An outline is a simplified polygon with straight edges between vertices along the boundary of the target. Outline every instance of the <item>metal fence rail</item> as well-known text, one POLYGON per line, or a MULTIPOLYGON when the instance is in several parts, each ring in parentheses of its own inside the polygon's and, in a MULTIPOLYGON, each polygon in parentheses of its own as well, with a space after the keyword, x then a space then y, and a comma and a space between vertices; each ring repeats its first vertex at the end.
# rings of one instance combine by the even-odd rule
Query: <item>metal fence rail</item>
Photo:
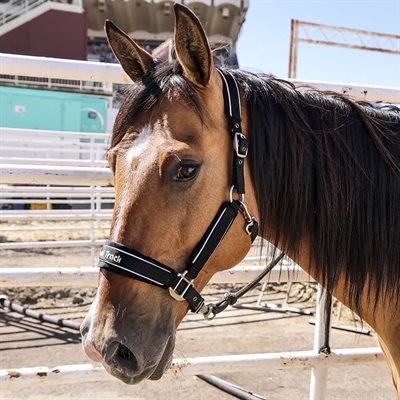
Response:
MULTIPOLYGON (((246 370, 259 370, 263 368, 275 368, 279 369, 296 368, 304 369, 348 365, 362 364, 370 362, 385 361, 379 347, 359 349, 355 348, 345 349, 333 349, 330 355, 308 351, 232 355, 174 359, 169 373, 176 375, 192 375, 235 372, 246 370)), ((102 365, 80 364, 77 365, 65 365, 52 368, 44 367, 12 369, 6 369, 0 370, 0 383, 11 385, 42 383, 57 384, 73 381, 74 383, 93 382, 103 380, 108 377, 102 365)), ((324 397, 315 397, 320 400, 324 397)))
MULTIPOLYGON (((60 286, 65 287, 95 287, 97 284, 98 268, 90 266, 84 267, 70 267, 60 268, 52 267, 0 268, 0 288, 21 287, 33 287, 37 286, 48 287, 60 286)), ((253 266, 245 265, 241 265, 226 271, 219 272, 211 279, 210 283, 226 284, 241 283, 247 283, 253 280, 265 267, 259 265, 253 266)), ((302 282, 307 282, 312 281, 311 277, 301 269, 289 263, 284 263, 282 267, 272 271, 272 272, 265 280, 271 282, 285 282, 289 281, 302 282)), ((242 262, 246 263, 246 259, 242 262)))
POLYGON ((0 163, 11 164, 28 164, 53 165, 63 165, 97 167, 107 167, 105 156, 106 151, 109 145, 110 134, 103 134, 41 130, 9 128, 1 127, 1 136, 0 163))
MULTIPOLYGON (((50 58, 15 55, 11 54, 0 53, 0 74, 7 74, 29 76, 36 76, 65 79, 71 79, 110 83, 129 84, 131 81, 119 65, 96 62, 69 60, 50 58)), ((328 90, 343 93, 352 97, 357 100, 373 102, 383 102, 396 104, 400 104, 400 91, 394 87, 381 87, 370 85, 365 85, 346 83, 341 83, 310 81, 290 79, 288 80, 299 86, 307 85, 322 90, 328 90)))
POLYGON ((0 169, 1 183, 6 184, 10 184, 53 185, 98 186, 112 186, 112 175, 108 168, 82 167, 60 166, 25 165, 0 164, 0 169))

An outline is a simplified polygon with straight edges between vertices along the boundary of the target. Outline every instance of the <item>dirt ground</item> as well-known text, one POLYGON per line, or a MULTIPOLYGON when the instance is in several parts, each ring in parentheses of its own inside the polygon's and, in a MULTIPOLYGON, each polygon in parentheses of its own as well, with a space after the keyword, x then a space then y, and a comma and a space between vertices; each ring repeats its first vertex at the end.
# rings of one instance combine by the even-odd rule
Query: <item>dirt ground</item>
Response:
MULTIPOLYGON (((188 315, 179 328, 175 356, 183 357, 306 350, 312 349, 314 329, 309 316, 287 313, 269 312, 244 309, 231 308, 212 321, 205 321, 197 315, 188 315)), ((99 400, 117 399, 174 400, 180 398, 192 400, 223 400, 233 398, 195 377, 167 373, 159 382, 147 381, 136 386, 129 386, 107 376, 101 381, 93 383, 37 385, 30 386, 13 384, 0 386, 0 400, 94 399, 99 400)), ((81 349, 80 338, 76 332, 42 323, 0 308, 0 369, 42 366, 53 367, 59 365, 89 363, 81 349)), ((326 400, 343 400, 357 397, 366 400, 394 400, 395 396, 388 367, 384 362, 344 367, 333 367, 329 369, 326 400)), ((223 374, 217 376, 254 392, 270 400, 288 400, 307 399, 309 395, 310 370, 288 368, 284 370, 270 369, 223 374)), ((95 293, 95 288, 55 288, 2 289, 0 294, 7 294, 10 299, 45 313, 79 321, 83 318, 95 293)), ((49 266, 78 266, 91 265, 91 250, 86 248, 59 249, 1 250, 0 255, 0 267, 49 266)), ((369 336, 333 329, 331 339, 331 348, 372 347, 378 345, 373 331, 369 336)), ((288 300, 293 306, 313 311, 315 305, 315 285, 294 284, 288 300)), ((275 284, 269 286, 263 298, 265 302, 279 304, 286 300, 287 284, 275 284)), ((334 316, 334 325, 349 325, 360 328, 359 320, 346 309, 338 322, 334 316)), ((228 288, 213 284, 207 291, 207 300, 218 299, 228 288)), ((260 291, 260 286, 244 298, 242 303, 255 304, 260 291)), ((13 237, 2 233, 2 240, 26 240, 27 234, 15 233, 13 237)), ((43 233, 39 240, 49 240, 63 233, 43 233)), ((73 233, 75 239, 79 239, 79 234, 73 233)), ((338 313, 338 303, 334 312, 338 313)))

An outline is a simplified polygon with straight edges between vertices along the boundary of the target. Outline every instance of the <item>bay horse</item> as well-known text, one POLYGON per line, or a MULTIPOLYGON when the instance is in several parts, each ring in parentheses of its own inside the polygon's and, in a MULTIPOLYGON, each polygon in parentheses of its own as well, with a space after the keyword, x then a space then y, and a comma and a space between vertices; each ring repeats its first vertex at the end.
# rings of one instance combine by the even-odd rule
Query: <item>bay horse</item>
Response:
POLYGON ((237 70, 216 69, 206 35, 197 17, 185 6, 175 4, 174 59, 171 63, 157 61, 109 20, 105 26, 109 43, 116 57, 133 82, 127 89, 115 123, 108 158, 114 177, 116 195, 109 241, 102 251, 97 295, 81 327, 84 351, 92 360, 101 362, 108 372, 127 383, 134 384, 146 379, 159 379, 171 363, 177 327, 189 309, 198 311, 205 306, 199 303, 200 292, 217 271, 228 269, 240 262, 248 252, 254 232, 277 246, 342 302, 354 310, 376 331, 390 367, 397 395, 400 399, 400 114, 394 109, 379 110, 367 104, 358 103, 338 94, 296 88, 290 83, 271 77, 252 74, 237 70), (240 94, 235 106, 241 113, 227 118, 226 91, 236 85, 240 94), (230 216, 221 229, 220 223, 229 213, 239 213, 238 219, 230 216), (207 255, 193 274, 193 267, 205 251, 207 255), (176 285, 163 284, 166 273, 176 285), (227 131, 234 134, 234 149, 227 131), (218 243, 210 250, 209 241, 218 243), (224 82, 230 76, 230 86, 224 82))

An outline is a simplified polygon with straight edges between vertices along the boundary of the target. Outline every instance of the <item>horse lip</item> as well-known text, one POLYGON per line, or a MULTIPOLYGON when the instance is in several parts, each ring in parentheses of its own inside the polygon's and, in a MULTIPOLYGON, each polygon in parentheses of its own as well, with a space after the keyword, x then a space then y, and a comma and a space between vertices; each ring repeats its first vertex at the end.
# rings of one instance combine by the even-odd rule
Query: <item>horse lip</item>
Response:
POLYGON ((157 365, 153 372, 148 378, 148 379, 153 380, 159 380, 164 374, 171 365, 172 363, 173 355, 171 354, 168 361, 164 366, 160 366, 160 364, 157 365))
POLYGON ((174 343, 175 336, 171 336, 168 341, 163 353, 163 354, 158 363, 152 374, 149 378, 151 380, 159 380, 170 366, 171 366, 173 357, 174 343), (167 355, 167 353, 170 349, 169 355, 167 355))
POLYGON ((144 370, 138 374, 133 376, 130 376, 125 374, 121 371, 118 369, 116 369, 109 365, 107 365, 103 363, 103 364, 106 369, 110 374, 124 382, 126 384, 131 384, 131 385, 139 383, 144 380, 150 378, 151 380, 151 377, 154 373, 157 368, 157 364, 149 367, 144 370))

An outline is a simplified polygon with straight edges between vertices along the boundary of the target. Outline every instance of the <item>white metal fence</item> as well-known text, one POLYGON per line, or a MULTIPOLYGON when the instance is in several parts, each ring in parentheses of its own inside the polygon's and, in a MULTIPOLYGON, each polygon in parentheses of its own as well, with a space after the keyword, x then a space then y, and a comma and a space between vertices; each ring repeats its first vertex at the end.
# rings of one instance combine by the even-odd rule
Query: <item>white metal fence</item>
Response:
POLYGON ((110 135, 98 133, 86 133, 54 131, 8 128, 2 127, 1 134, 0 163, 15 164, 26 164, 52 165, 75 166, 106 167, 105 152, 108 146, 110 135))
MULTIPOLYGON (((349 364, 382 361, 383 357, 379 348, 336 349, 329 354, 320 353, 322 339, 326 334, 324 309, 327 294, 320 290, 317 304, 316 325, 313 350, 308 351, 258 354, 246 354, 235 356, 216 356, 180 359, 174 360, 171 371, 188 374, 212 373, 269 367, 282 368, 294 367, 311 368, 310 400, 323 400, 325 393, 328 367, 349 364)), ((107 168, 90 167, 80 163, 84 160, 65 166, 54 165, 49 156, 47 164, 34 165, 18 164, 24 160, 2 160, 4 164, 0 166, 1 177, 5 185, 87 185, 93 190, 106 193, 105 189, 99 187, 111 185, 111 176, 107 168)), ((73 79, 114 83, 129 83, 120 66, 98 63, 9 55, 1 54, 1 73, 69 79, 73 79)), ((0 268, 0 287, 42 285, 54 284, 56 278, 57 284, 76 285, 78 275, 80 283, 93 283, 93 277, 96 273, 92 267, 44 269, 0 268)), ((58 383, 64 380, 81 381, 92 381, 103 379, 105 373, 102 367, 89 364, 60 366, 52 368, 41 367, 12 370, 0 370, 0 382, 9 384, 28 383, 42 381, 58 383)), ((377 102, 400 103, 400 91, 395 88, 381 88, 369 86, 311 82, 305 83, 323 90, 334 90, 351 95, 357 99, 377 102)), ((59 213, 52 210, 37 210, 31 217, 27 217, 17 211, 6 215, 9 220, 21 218, 45 218, 51 213, 53 219, 83 218, 82 210, 70 212, 63 211, 59 213)), ((220 274, 214 279, 221 282, 232 278, 237 282, 247 281, 255 272, 256 267, 245 267, 220 274)), ((56 191, 49 192, 35 187, 34 200, 44 199, 43 204, 48 205, 56 191)), ((8 201, 13 192, 8 186, 2 199, 8 201)), ((304 273, 299 270, 296 281, 308 279, 304 273)), ((93 161, 101 165, 101 159, 96 156, 93 161)), ((23 195, 21 186, 17 186, 19 195, 23 195)), ((103 214, 104 219, 109 218, 109 214, 103 214)), ((294 81, 301 86, 305 82, 294 81)), ((65 160, 62 156, 55 160, 65 160)))

